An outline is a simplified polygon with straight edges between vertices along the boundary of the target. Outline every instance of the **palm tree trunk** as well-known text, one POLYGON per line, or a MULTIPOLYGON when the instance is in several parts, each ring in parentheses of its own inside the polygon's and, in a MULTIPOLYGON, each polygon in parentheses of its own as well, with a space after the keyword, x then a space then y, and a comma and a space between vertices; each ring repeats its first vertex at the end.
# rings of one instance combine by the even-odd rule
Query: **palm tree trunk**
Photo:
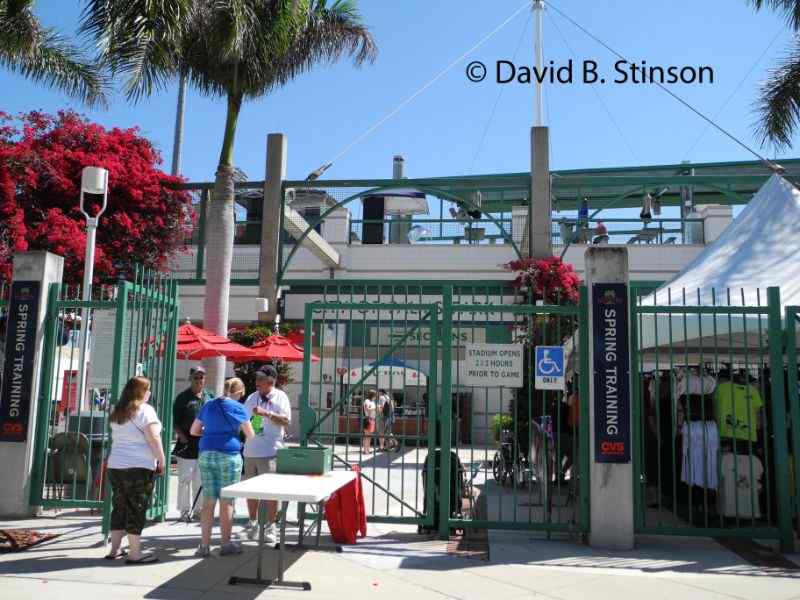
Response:
POLYGON ((177 104, 172 157, 171 175, 178 176, 180 172, 182 153, 183 134, 184 124, 185 100, 187 81, 186 75, 182 74, 180 78, 177 104))
MULTIPOLYGON (((204 307, 204 328, 227 337, 229 312, 230 282, 231 278, 234 234, 234 170, 232 162, 236 125, 241 104, 241 98, 228 98, 228 107, 224 140, 218 168, 216 173, 215 184, 208 210, 206 237, 206 281, 204 307)), ((225 358, 205 359, 206 373, 206 386, 217 395, 222 394, 225 374, 225 358)))

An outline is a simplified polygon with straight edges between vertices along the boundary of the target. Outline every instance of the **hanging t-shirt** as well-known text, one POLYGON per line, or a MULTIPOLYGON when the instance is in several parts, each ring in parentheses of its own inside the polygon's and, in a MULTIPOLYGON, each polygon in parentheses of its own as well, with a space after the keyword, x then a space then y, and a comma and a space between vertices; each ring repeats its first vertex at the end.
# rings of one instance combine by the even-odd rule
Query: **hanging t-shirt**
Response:
POLYGON ((713 421, 693 421, 682 425, 682 445, 683 457, 681 475, 681 480, 690 486, 694 485, 714 490, 718 489, 718 469, 719 435, 717 423, 713 421))
POLYGON ((717 410, 720 437, 756 442, 758 438, 757 427, 758 422, 757 416, 763 405, 763 401, 758 390, 750 385, 742 385, 731 382, 722 382, 717 389, 717 410))
POLYGON ((114 422, 110 423, 112 438, 112 443, 108 463, 108 469, 118 469, 141 468, 154 470, 156 459, 145 436, 145 429, 154 423, 158 425, 156 434, 161 435, 161 423, 153 407, 144 402, 139 408, 136 414, 128 421, 121 425, 114 422))

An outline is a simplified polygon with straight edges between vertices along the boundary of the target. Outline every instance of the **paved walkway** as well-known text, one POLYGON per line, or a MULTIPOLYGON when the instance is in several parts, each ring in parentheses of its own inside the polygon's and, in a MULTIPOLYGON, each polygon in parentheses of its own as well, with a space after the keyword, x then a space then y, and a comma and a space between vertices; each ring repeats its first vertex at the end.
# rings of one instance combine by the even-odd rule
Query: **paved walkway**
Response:
MULTIPOLYGON (((405 526, 370 524, 370 536, 339 555, 312 551, 290 555, 287 579, 306 579, 312 581, 313 591, 267 590, 226 584, 231 575, 255 575, 255 543, 245 542, 245 553, 240 556, 200 560, 192 556, 199 536, 199 526, 168 521, 146 529, 146 546, 156 550, 162 561, 155 565, 127 566, 122 561, 106 562, 97 519, 85 513, 65 513, 29 521, 0 524, 63 533, 58 539, 18 554, 0 555, 0 597, 10 600, 29 599, 41 600, 109 598, 185 599, 301 597, 310 599, 411 598, 415 600, 451 598, 515 600, 534 596, 553 599, 708 598, 800 599, 800 570, 756 568, 712 541, 640 538, 636 552, 600 552, 570 540, 550 541, 528 534, 491 532, 489 538, 489 561, 448 555, 446 542, 418 536, 405 526)), ((276 568, 276 552, 267 551, 265 566, 267 574, 276 568)))
MULTIPOLYGON (((365 598, 513 600, 525 598, 642 600, 700 598, 717 599, 800 600, 800 569, 756 567, 711 540, 689 540, 677 538, 639 538, 634 552, 604 552, 591 549, 574 539, 546 540, 535 534, 490 531, 488 560, 448 554, 448 542, 418 536, 411 526, 369 524, 369 537, 339 554, 308 551, 289 555, 288 580, 310 580, 313 591, 265 590, 244 585, 230 586, 227 582, 230 575, 254 576, 256 564, 255 543, 245 542, 245 552, 239 556, 201 560, 192 556, 199 539, 199 525, 166 521, 145 530, 145 547, 156 550, 162 561, 154 565, 128 566, 122 561, 104 561, 98 517, 82 512, 51 513, 33 520, 0 523, 0 528, 25 527, 62 534, 60 538, 17 554, 0 554, 0 596, 3 600, 118 599, 139 598, 164 600, 201 599, 251 600, 257 598, 358 599, 365 598)), ((270 550, 265 553, 265 573, 275 572, 277 552, 270 550)), ((239 504, 236 513, 244 515, 244 506, 239 504)), ((800 565, 800 556, 789 557, 800 565)))

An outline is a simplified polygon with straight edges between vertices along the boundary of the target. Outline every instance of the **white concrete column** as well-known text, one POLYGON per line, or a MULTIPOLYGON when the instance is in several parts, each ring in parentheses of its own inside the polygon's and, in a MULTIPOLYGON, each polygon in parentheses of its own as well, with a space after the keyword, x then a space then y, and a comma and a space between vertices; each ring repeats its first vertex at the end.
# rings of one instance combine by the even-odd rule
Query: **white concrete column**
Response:
MULTIPOLYGON (((345 245, 349 243, 350 229, 350 213, 348 209, 344 207, 340 207, 329 214, 326 218, 324 223, 325 227, 323 231, 325 240, 331 244, 336 245, 345 245)), ((343 250, 338 248, 340 252, 343 250)))
MULTIPOLYGON (((16 254, 13 259, 13 274, 5 343, 5 364, 2 388, 0 392, 0 460, 4 485, 0 485, 0 518, 27 517, 37 514, 38 508, 29 504, 40 393, 42 359, 44 351, 45 318, 50 284, 62 281, 64 259, 60 256, 42 251, 16 254)), ((45 402, 51 400, 47 389, 42 396, 45 402)))
POLYGON ((260 254, 259 297, 268 299, 268 311, 258 313, 258 320, 274 324, 277 314, 278 302, 277 275, 280 265, 278 264, 281 239, 282 185, 286 177, 288 140, 284 134, 274 133, 267 136, 267 157, 262 216, 262 228, 260 254))
POLYGON ((715 204, 708 205, 697 205, 694 212, 690 216, 693 218, 699 218, 704 220, 700 226, 703 233, 702 239, 692 240, 695 243, 701 243, 710 244, 717 240, 733 221, 733 211, 731 206, 715 204))
POLYGON ((531 205, 532 209, 529 227, 529 255, 538 258, 548 257, 552 255, 551 193, 550 186, 549 151, 549 131, 547 127, 532 127, 531 132, 531 205))
MULTIPOLYGON (((629 435, 621 443, 626 444, 628 455, 632 456, 632 428, 630 363, 628 350, 628 361, 622 361, 620 343, 612 346, 613 334, 607 332, 606 328, 619 328, 622 316, 630 324, 627 307, 628 259, 627 247, 589 247, 585 254, 586 268, 586 282, 590 295, 589 326, 589 363, 590 367, 589 388, 590 438, 590 543, 592 547, 615 549, 631 549, 634 545, 634 515, 633 472, 632 462, 597 462, 601 459, 596 437, 597 423, 600 418, 604 435, 615 435, 614 426, 620 427, 623 419, 627 418, 629 435), (596 284, 626 284, 624 297, 598 297, 596 284), (600 325, 603 339, 595 341, 595 310, 599 311, 604 321, 600 325), (603 372, 597 372, 596 358, 608 363, 603 372), (626 391, 620 385, 624 377, 628 383, 626 391), (602 357, 595 357, 596 348, 604 353, 602 357), (598 389, 597 378, 602 388, 598 389)), ((623 337, 629 349, 630 326, 623 337)), ((606 457, 618 450, 613 446, 607 449, 606 457)))

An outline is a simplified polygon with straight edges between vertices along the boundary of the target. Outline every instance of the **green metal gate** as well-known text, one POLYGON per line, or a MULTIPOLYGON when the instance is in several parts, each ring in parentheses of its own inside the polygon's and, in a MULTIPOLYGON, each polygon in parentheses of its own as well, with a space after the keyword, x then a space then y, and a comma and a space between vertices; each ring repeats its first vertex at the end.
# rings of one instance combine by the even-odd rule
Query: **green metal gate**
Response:
MULTIPOLYGON (((91 301, 81 300, 81 290, 76 287, 53 284, 48 293, 44 347, 30 504, 47 508, 104 508, 104 528, 110 511, 110 498, 105 481, 104 462, 108 455, 111 441, 108 416, 128 379, 140 373, 151 380, 151 402, 163 425, 162 440, 167 457, 170 452, 176 335, 178 319, 177 283, 157 273, 137 268, 133 282, 123 281, 115 285, 94 287, 91 301), (80 383, 78 379, 80 356, 78 345, 80 327, 88 321, 90 335, 85 395, 79 398, 80 383)), ((167 509, 168 477, 158 478, 148 518, 163 519, 167 509)))
MULTIPOLYGON (((712 306, 703 306, 700 289, 672 291, 664 305, 656 305, 646 292, 631 290, 635 520, 638 533, 710 536, 737 536, 779 539, 784 550, 792 545, 787 425, 784 378, 784 351, 779 289, 770 288, 748 304, 743 290, 703 290, 703 299, 713 297, 712 306)), ((794 319, 789 319, 790 332, 789 365, 796 365, 793 345, 794 319)), ((789 377, 791 392, 794 385, 793 415, 797 413, 796 377, 789 377)))
POLYGON ((290 293, 305 293, 305 357, 300 407, 302 443, 332 447, 335 468, 360 467, 369 521, 410 523, 445 534, 450 530, 468 527, 577 532, 588 531, 588 404, 578 399, 587 393, 586 342, 577 343, 577 336, 586 334, 586 291, 582 290, 580 306, 538 306, 519 303, 520 297, 506 282, 438 284, 434 282, 329 281, 299 284, 290 282, 290 293), (526 367, 523 389, 504 388, 487 381, 486 385, 468 385, 463 376, 466 344, 518 344, 528 365, 535 345, 566 345, 573 350, 570 362, 571 393, 534 390, 526 367), (366 455, 361 448, 365 435, 379 446, 381 433, 365 434, 361 425, 361 407, 366 391, 381 388, 393 393, 398 409, 393 425, 392 451, 366 455), (572 396, 577 404, 571 412, 566 401, 572 396))
POLYGON ((589 530, 588 430, 587 293, 582 287, 578 305, 538 305, 510 303, 508 297, 468 297, 447 288, 443 295, 443 340, 451 339, 453 343, 442 348, 443 360, 454 365, 451 379, 447 378, 449 369, 443 368, 441 398, 452 397, 452 402, 442 402, 443 444, 453 451, 443 453, 443 473, 453 469, 456 460, 465 471, 459 489, 448 489, 451 482, 443 480, 440 495, 445 506, 449 497, 460 497, 462 506, 457 515, 442 521, 440 529, 469 527, 478 528, 532 530, 578 534, 589 530), (524 380, 522 388, 503 388, 490 381, 484 386, 468 385, 464 369, 457 366, 465 360, 466 341, 476 341, 476 332, 499 322, 511 329, 510 341, 522 351, 524 380), (567 390, 537 390, 532 379, 535 346, 564 346, 567 351, 567 390), (471 398, 469 405, 461 400, 464 393, 471 398))
POLYGON ((332 447, 335 466, 349 468, 360 465, 368 514, 373 521, 414 523, 422 527, 433 527, 433 463, 427 459, 427 449, 434 446, 436 427, 436 409, 429 396, 429 390, 436 389, 439 316, 439 307, 434 304, 380 301, 375 303, 327 302, 306 304, 305 331, 315 333, 319 342, 318 363, 311 362, 311 336, 307 335, 303 376, 304 390, 301 401, 301 443, 332 447), (403 398, 403 416, 394 429, 394 436, 383 439, 379 431, 372 435, 363 433, 361 408, 367 391, 400 386, 408 396, 403 398), (388 455, 365 454, 363 441, 366 437, 378 447, 384 442, 397 449, 398 461, 388 455), (433 366, 426 374, 420 367, 422 363, 433 366))

